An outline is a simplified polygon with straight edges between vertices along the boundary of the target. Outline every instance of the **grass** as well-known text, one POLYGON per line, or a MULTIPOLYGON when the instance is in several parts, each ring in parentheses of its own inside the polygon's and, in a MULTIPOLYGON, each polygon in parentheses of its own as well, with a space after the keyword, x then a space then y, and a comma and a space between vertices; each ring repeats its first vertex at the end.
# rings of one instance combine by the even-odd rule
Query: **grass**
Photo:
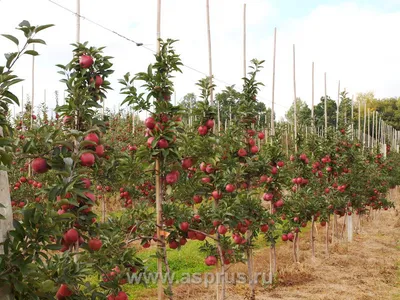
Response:
MULTIPOLYGON (((215 268, 206 266, 204 262, 205 254, 200 252, 199 248, 204 242, 188 240, 187 244, 179 250, 174 250, 167 248, 167 253, 169 265, 175 282, 178 282, 190 274, 200 274, 211 271, 215 268)), ((156 289, 157 287, 156 283, 151 283, 147 285, 141 284, 128 284, 123 285, 123 290, 131 297, 128 299, 134 299, 146 297, 149 292, 149 289, 156 289)), ((155 274, 157 270, 156 246, 152 246, 150 249, 141 249, 138 253, 138 257, 142 259, 147 268, 147 271, 155 274)), ((266 242, 263 234, 260 234, 254 242, 254 251, 260 251, 267 248, 266 242)), ((308 235, 310 230, 310 225, 305 228, 302 228, 302 235, 308 235)), ((87 279, 92 283, 95 283, 99 280, 94 276, 92 276, 87 279)), ((276 246, 278 247, 284 243, 279 237, 276 246)), ((109 215, 118 216, 121 211, 114 211, 109 215)))
MULTIPOLYGON (((167 249, 168 260, 174 282, 186 278, 187 274, 203 273, 214 269, 205 265, 204 261, 205 255, 199 251, 199 246, 203 243, 199 241, 188 241, 186 245, 179 250, 167 249)), ((142 259, 147 267, 148 272, 157 272, 157 258, 155 257, 156 251, 156 247, 151 247, 153 248, 143 250, 138 253, 138 257, 142 259)), ((134 299, 133 295, 137 297, 142 297, 146 295, 149 289, 156 288, 156 283, 152 283, 147 286, 142 284, 138 285, 132 284, 134 285, 128 284, 124 285, 124 291, 128 293, 134 299)))
MULTIPOLYGON (((169 265, 174 277, 173 278, 174 281, 179 281, 186 278, 188 274, 203 273, 213 270, 213 267, 206 266, 204 262, 205 255, 199 251, 199 248, 202 244, 202 242, 189 240, 186 245, 179 250, 167 249, 167 253, 169 265)), ((147 285, 141 284, 128 284, 123 285, 123 289, 130 297, 130 299, 134 299, 146 296, 149 290, 157 287, 155 282, 147 285)), ((155 246, 148 249, 143 249, 138 253, 138 257, 142 259, 147 267, 148 272, 155 273, 157 272, 157 259, 155 256, 156 252, 156 248, 155 246)), ((98 278, 95 276, 90 276, 87 280, 93 284, 98 283, 98 278)))

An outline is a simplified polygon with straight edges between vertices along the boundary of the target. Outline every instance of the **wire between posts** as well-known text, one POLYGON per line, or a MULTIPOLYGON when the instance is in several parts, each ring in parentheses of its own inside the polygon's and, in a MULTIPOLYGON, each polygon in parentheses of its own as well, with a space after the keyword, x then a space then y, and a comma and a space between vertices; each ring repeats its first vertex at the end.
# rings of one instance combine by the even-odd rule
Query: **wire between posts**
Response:
MULTIPOLYGON (((136 41, 116 31, 109 28, 78 13, 52 0, 48 0, 48 1, 57 6, 89 22, 95 25, 124 39, 130 42, 135 44, 137 46, 145 49, 153 53, 157 53, 154 50, 144 45, 140 42, 136 42, 136 41)), ((182 65, 188 69, 189 69, 205 76, 209 76, 206 73, 199 70, 188 65, 184 64, 182 65)), ((225 81, 214 77, 214 80, 221 83, 225 84, 227 86, 231 86, 233 85, 225 81)), ((257 97, 260 99, 268 103, 272 103, 272 100, 268 100, 262 97, 257 97)), ((277 105, 286 109, 289 109, 289 107, 283 105, 278 103, 274 104, 277 105)))

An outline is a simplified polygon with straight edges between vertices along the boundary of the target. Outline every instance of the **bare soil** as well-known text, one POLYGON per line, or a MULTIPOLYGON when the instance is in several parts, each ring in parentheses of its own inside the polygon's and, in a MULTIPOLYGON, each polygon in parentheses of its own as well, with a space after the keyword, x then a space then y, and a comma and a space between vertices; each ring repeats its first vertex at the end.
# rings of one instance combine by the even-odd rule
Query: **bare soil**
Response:
MULTIPOLYGON (((278 262, 278 275, 273 285, 257 284, 256 299, 275 299, 346 300, 400 299, 400 217, 397 210, 393 209, 374 213, 368 218, 362 219, 361 231, 354 235, 352 243, 347 242, 346 232, 343 239, 339 238, 334 239, 334 243, 330 243, 330 253, 329 258, 325 252, 325 229, 318 224, 317 228, 318 232, 316 238, 316 258, 312 261, 309 233, 302 235, 300 239, 300 263, 293 263, 292 243, 285 243, 277 248, 278 262)), ((174 299, 185 299, 198 300, 217 299, 217 287, 213 284, 207 288, 202 284, 194 285, 182 284, 174 287, 174 299)), ((227 284, 227 300, 249 299, 248 284, 227 284)), ((269 267, 269 248, 256 251, 254 259, 254 266, 255 272, 264 272, 268 275, 269 267)), ((228 273, 242 272, 247 274, 247 266, 243 264, 238 264, 230 267, 228 273)), ((397 208, 400 203, 400 193, 391 192, 391 198, 396 202, 397 208)), ((145 298, 140 299, 156 299, 156 290, 149 290, 145 298)), ((339 218, 337 227, 342 229, 344 218, 339 218)), ((354 223, 358 221, 358 216, 354 216, 354 223)))

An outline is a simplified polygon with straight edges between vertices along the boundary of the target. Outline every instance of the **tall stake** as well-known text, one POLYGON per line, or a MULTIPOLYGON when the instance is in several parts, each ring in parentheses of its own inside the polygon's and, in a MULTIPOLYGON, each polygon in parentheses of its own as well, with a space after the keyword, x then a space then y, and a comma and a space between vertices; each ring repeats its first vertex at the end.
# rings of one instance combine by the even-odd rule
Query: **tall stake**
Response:
MULTIPOLYGON (((213 81, 212 64, 212 59, 211 42, 211 38, 210 21, 210 17, 209 0, 206 0, 207 21, 207 25, 208 41, 209 62, 209 76, 210 86, 213 86, 212 85, 213 81)), ((213 88, 211 87, 210 90, 210 105, 214 104, 213 103, 214 96, 213 93, 213 88)))
POLYGON ((361 141, 361 100, 358 100, 358 140, 361 141))
POLYGON ((275 75, 276 57, 276 35, 277 31, 275 27, 274 34, 274 38, 273 57, 273 65, 272 84, 272 95, 271 114, 271 136, 274 136, 275 134, 274 114, 275 95, 275 75))
POLYGON ((325 93, 324 106, 324 110, 325 126, 325 136, 327 136, 327 129, 328 125, 327 118, 327 92, 326 75, 326 71, 324 74, 324 87, 325 93))
POLYGON ((366 109, 367 111, 366 101, 364 101, 364 113, 363 128, 363 149, 362 147, 363 151, 364 151, 366 140, 366 109))
MULTIPOLYGON (((156 205, 157 239, 158 243, 157 246, 158 250, 157 261, 157 268, 158 276, 157 280, 158 288, 158 300, 163 299, 164 295, 164 292, 162 278, 162 269, 163 259, 161 253, 163 253, 163 243, 161 235, 162 217, 162 208, 161 185, 161 173, 160 160, 161 159, 157 158, 155 167, 156 179, 156 205)), ((156 50, 158 55, 160 51, 161 25, 161 0, 157 0, 157 48, 156 50)))
POLYGON ((246 77, 246 3, 244 3, 243 18, 243 73, 244 75, 242 76, 246 77))
POLYGON ((314 134, 315 125, 314 108, 314 62, 312 62, 312 102, 311 113, 312 127, 312 131, 314 134))
MULTIPOLYGON (((35 75, 35 56, 32 56, 32 88, 31 103, 30 120, 30 128, 31 130, 33 125, 33 121, 34 103, 34 95, 35 75)), ((35 50, 35 44, 33 44, 33 50, 35 50)))
POLYGON ((352 96, 351 105, 351 130, 352 140, 354 140, 354 95, 352 96))
POLYGON ((295 57, 295 45, 293 45, 293 78, 294 96, 294 139, 295 153, 297 153, 297 105, 296 86, 296 73, 295 64, 296 66, 295 57))
POLYGON ((77 5, 76 22, 76 42, 79 43, 80 41, 80 0, 77 0, 76 5, 77 5))
POLYGON ((135 112, 136 111, 132 110, 132 134, 135 134, 135 112))
POLYGON ((371 147, 371 143, 370 128, 370 110, 368 109, 367 125, 367 130, 368 140, 367 145, 369 149, 371 147))
POLYGON ((339 127, 339 111, 340 95, 340 81, 339 79, 338 86, 338 93, 337 104, 336 125, 336 129, 340 128, 339 127))
MULTIPOLYGON (((21 111, 22 119, 23 121, 24 111, 24 89, 22 85, 21 98, 21 111)), ((22 129, 24 132, 24 127, 22 123, 22 129)))

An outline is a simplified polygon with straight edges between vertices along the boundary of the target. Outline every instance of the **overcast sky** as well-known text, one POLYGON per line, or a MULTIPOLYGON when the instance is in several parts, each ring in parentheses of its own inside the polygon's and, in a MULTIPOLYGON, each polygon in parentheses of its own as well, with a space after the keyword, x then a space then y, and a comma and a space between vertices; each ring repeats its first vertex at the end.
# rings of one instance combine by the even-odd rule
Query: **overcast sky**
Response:
MULTIPOLYGON (((318 0, 247 0, 247 62, 254 58, 265 60, 264 69, 258 78, 266 85, 261 91, 259 99, 271 106, 273 31, 277 26, 277 42, 276 83, 275 95, 277 116, 282 117, 293 101, 293 84, 292 45, 296 45, 297 96, 311 104, 311 65, 315 61, 315 98, 317 102, 324 92, 324 72, 327 72, 327 92, 333 99, 337 99, 338 81, 351 95, 361 92, 373 91, 377 97, 400 96, 400 42, 399 38, 400 18, 400 0, 318 0)), ((0 0, 0 32, 22 36, 14 28, 23 20, 28 20, 33 25, 52 23, 56 26, 40 33, 40 37, 46 40, 47 46, 37 45, 40 56, 35 59, 35 103, 43 101, 45 88, 49 107, 55 107, 54 91, 58 90, 62 98, 64 86, 58 81, 63 77, 58 74, 56 64, 66 64, 71 58, 72 43, 76 41, 76 16, 47 0, 0 0)), ((198 93, 196 82, 208 73, 208 54, 206 16, 206 0, 162 0, 162 38, 171 38, 180 40, 176 47, 184 64, 191 68, 183 68, 183 75, 178 75, 175 80, 178 101, 188 92, 198 93)), ((210 0, 213 67, 218 91, 228 84, 241 88, 243 72, 243 0, 210 0)), ((81 15, 155 50, 156 40, 156 0, 81 0, 81 15)), ((135 73, 145 70, 153 60, 153 53, 95 25, 84 19, 81 22, 81 42, 88 41, 91 46, 106 46, 104 53, 113 57, 115 72, 110 79, 114 91, 109 92, 106 107, 117 110, 122 98, 118 93, 121 86, 116 82, 127 72, 135 73)), ((26 80, 14 90, 19 96, 23 85, 25 95, 31 92, 31 57, 27 57, 18 62, 16 73, 26 80)), ((15 51, 11 42, 3 38, 0 41, 0 53, 15 51)), ((76 0, 53 0, 72 10, 76 10, 76 0)))

